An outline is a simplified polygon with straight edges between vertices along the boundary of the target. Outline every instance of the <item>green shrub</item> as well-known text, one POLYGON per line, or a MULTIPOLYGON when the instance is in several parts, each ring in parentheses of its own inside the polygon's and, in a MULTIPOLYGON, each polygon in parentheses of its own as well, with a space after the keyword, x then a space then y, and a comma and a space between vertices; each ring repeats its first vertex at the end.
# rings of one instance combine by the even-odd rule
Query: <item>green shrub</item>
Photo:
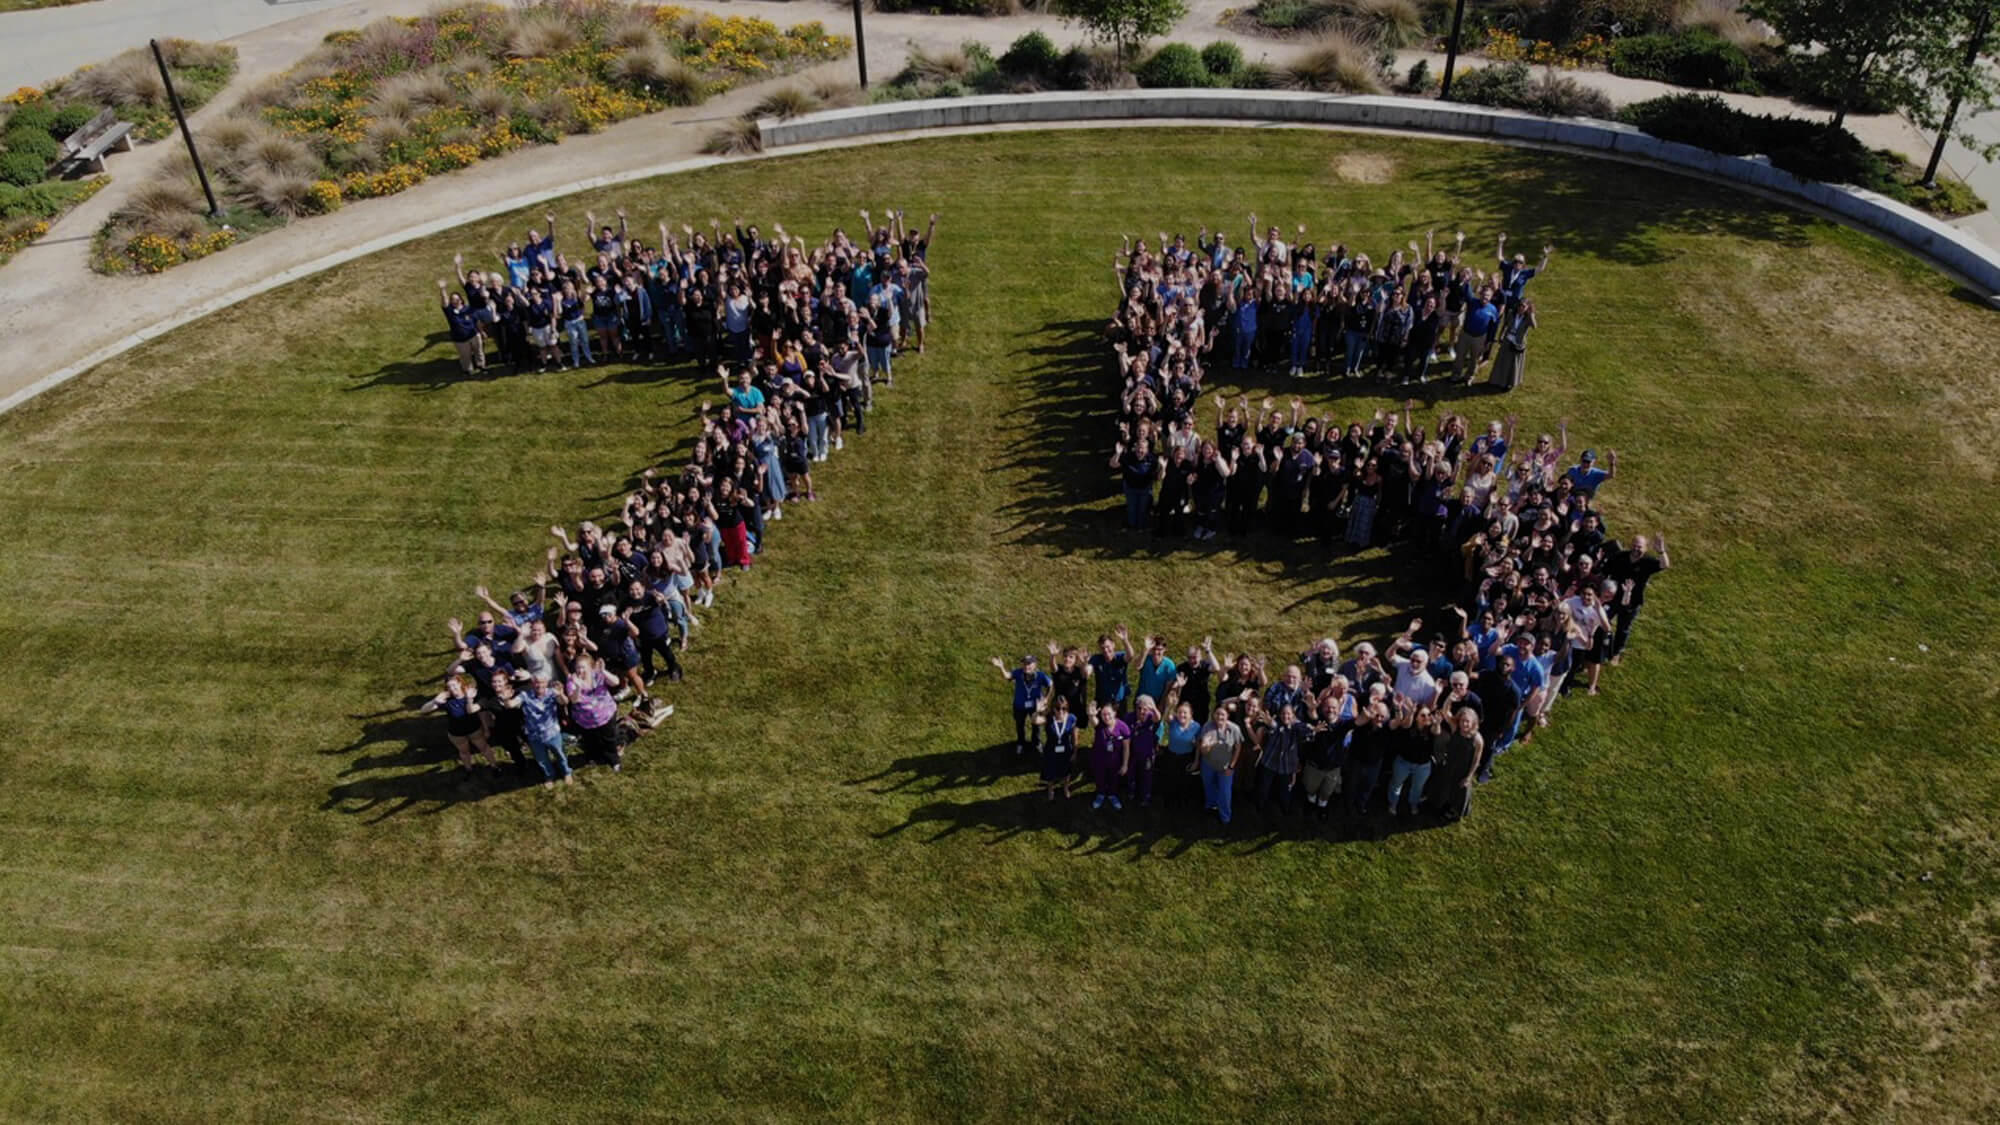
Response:
POLYGON ((1607 119, 1614 117, 1613 105, 1605 94, 1551 70, 1538 78, 1525 63, 1510 63, 1471 70, 1455 79, 1451 99, 1467 103, 1522 110, 1548 116, 1593 117, 1607 119))
POLYGON ((1737 110, 1719 97, 1709 94, 1679 93, 1630 104, 1620 111, 1619 119, 1661 139, 1694 145, 1728 155, 1744 155, 1757 150, 1751 127, 1755 119, 1750 115, 1737 110))
POLYGON ((7 151, 0 153, 0 182, 27 187, 43 181, 47 168, 47 162, 30 153, 7 151))
POLYGON ((45 167, 56 160, 61 151, 59 142, 41 127, 15 126, 9 128, 0 142, 0 147, 10 154, 19 153, 29 154, 42 161, 45 167))
POLYGON ((1626 37, 1613 42, 1607 66, 1613 74, 1686 86, 1744 93, 1761 92, 1753 74, 1749 56, 1736 45, 1705 29, 1626 37))
MULTIPOLYGON (((1809 55, 1780 46, 1757 49, 1749 54, 1754 81, 1766 92, 1784 95, 1801 102, 1830 109, 1837 105, 1851 75, 1838 61, 1825 54, 1809 55)), ((1847 106, 1851 112, 1862 114, 1881 114, 1895 111, 1894 101, 1884 91, 1886 79, 1877 78, 1863 83, 1847 106)))
POLYGON ((1437 80, 1433 77, 1427 60, 1419 59, 1413 65, 1400 85, 1407 92, 1421 94, 1426 93, 1438 85, 1437 80))
POLYGON ((64 106, 56 112, 54 119, 48 130, 53 137, 66 138, 90 122, 96 115, 97 111, 95 107, 83 104, 73 103, 64 106))
POLYGON ((1236 44, 1226 41, 1217 41, 1209 44, 1201 50, 1201 62, 1209 74, 1219 80, 1226 80, 1237 74, 1245 64, 1241 49, 1236 44))
POLYGON ((1015 40, 998 60, 998 67, 1009 74, 1019 76, 1048 77, 1055 72, 1061 56, 1054 42, 1043 32, 1036 29, 1015 40))
POLYGON ((1340 5, 1323 0, 1264 0, 1248 10, 1247 15, 1261 26, 1278 31, 1316 31, 1325 29, 1344 13, 1340 5))
POLYGON ((81 193, 87 190, 90 181, 45 181, 27 186, 18 186, 11 183, 0 183, 0 218, 52 218, 63 210, 81 193))
POLYGON ((1288 74, 1266 62, 1252 62, 1247 64, 1232 77, 1231 83, 1235 88, 1256 90, 1281 89, 1287 84, 1288 74))
POLYGON ((1061 88, 1075 90, 1115 88, 1126 80, 1115 50, 1108 48, 1094 50, 1076 46, 1065 52, 1057 65, 1054 79, 1061 88))
POLYGON ((1900 157, 1870 149, 1852 133, 1816 120, 1744 113, 1712 95, 1677 94, 1633 104, 1620 113, 1623 120, 1660 139, 1692 145, 1727 155, 1763 154, 1775 166, 1801 177, 1825 182, 1853 184, 1912 203, 1919 196, 1906 181, 1900 157))
POLYGON ((23 102, 7 119, 4 126, 9 133, 18 130, 48 131, 53 127, 57 114, 56 108, 44 97, 23 102))
POLYGON ((1134 75, 1141 86, 1151 88, 1205 87, 1211 84, 1210 75, 1199 52, 1190 45, 1179 43, 1168 43, 1161 47, 1135 69, 1134 75))

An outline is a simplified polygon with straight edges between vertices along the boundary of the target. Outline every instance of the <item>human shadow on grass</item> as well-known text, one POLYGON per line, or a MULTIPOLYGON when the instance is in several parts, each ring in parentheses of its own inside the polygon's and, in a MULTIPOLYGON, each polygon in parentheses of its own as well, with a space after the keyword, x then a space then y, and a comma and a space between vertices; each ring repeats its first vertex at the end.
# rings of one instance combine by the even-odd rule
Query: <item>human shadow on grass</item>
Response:
MULTIPOLYGON (((432 815, 458 805, 542 784, 541 770, 524 756, 519 761, 498 745, 492 748, 499 770, 490 772, 481 761, 474 775, 466 776, 447 737, 442 716, 416 712, 430 695, 408 695, 401 704, 377 712, 348 716, 363 725, 356 737, 344 745, 319 750, 322 756, 347 758, 320 809, 361 816, 373 824, 411 810, 432 815)), ((570 766, 580 774, 592 766, 570 751, 570 766)))
MULTIPOLYGON (((1447 601, 1452 582, 1433 562, 1400 550, 1355 550, 1319 537, 1286 539, 1262 530, 1205 541, 1127 530, 1116 476, 1109 468, 1116 377, 1097 320, 1073 320, 1047 324, 1019 354, 1028 361, 1025 372, 1033 385, 1029 403, 1001 416, 1014 435, 996 471, 1014 474, 1020 481, 1015 497, 999 509, 1010 522, 1002 531, 1010 542, 1041 547, 1056 555, 1104 559, 1189 559, 1214 557, 1232 564, 1277 563, 1284 569, 1279 580, 1304 593, 1289 609, 1342 598, 1430 609, 1447 601)), ((1293 388, 1294 393, 1324 394, 1323 379, 1293 388)), ((1281 376, 1256 376, 1266 381, 1275 394, 1285 394, 1281 376)), ((1336 385, 1334 394, 1381 394, 1375 386, 1344 390, 1336 385)), ((1400 611, 1372 624, 1402 623, 1400 611)))
POLYGON ((878 840, 912 835, 924 843, 939 843, 970 831, 989 845, 1040 832, 1065 837, 1065 848, 1076 854, 1128 854, 1131 859, 1178 858, 1198 846, 1216 847, 1237 855, 1253 855, 1287 842, 1330 844, 1377 841, 1402 833, 1446 826, 1436 813, 1398 817, 1379 811, 1360 815, 1334 809, 1324 821, 1295 801, 1292 811, 1259 810, 1247 796, 1248 776, 1240 782, 1233 821, 1226 826, 1200 808, 1198 783, 1193 777, 1171 776, 1164 767, 1156 774, 1154 800, 1145 807, 1093 809, 1091 784, 1079 779, 1074 797, 1048 800, 1039 779, 1039 754, 1014 754, 1011 741, 981 748, 911 755, 896 759, 875 773, 846 781, 876 794, 939 794, 941 798, 911 809, 904 822, 874 834, 878 840), (953 791, 1018 786, 1020 791, 970 800, 951 799, 953 791))

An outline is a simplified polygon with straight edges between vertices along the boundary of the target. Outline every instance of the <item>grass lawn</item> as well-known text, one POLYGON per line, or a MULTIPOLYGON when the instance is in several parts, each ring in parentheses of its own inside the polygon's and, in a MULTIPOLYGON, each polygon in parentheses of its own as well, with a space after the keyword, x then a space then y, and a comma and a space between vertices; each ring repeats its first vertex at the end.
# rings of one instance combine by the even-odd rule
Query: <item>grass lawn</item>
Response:
MULTIPOLYGON (((0 696, 0 1116, 16 1119, 741 1119, 1464 1119, 1991 1118, 2000 1108, 2000 1003, 1989 974, 2000 926, 1995 703, 2000 534, 1992 515, 2000 321, 1912 261, 1852 233, 1703 184, 1629 167, 1486 146, 1293 131, 1112 130, 930 140, 722 168, 579 197, 559 211, 774 220, 814 236, 866 205, 941 211, 934 354, 907 364, 864 437, 821 471, 822 502, 776 525, 767 564, 727 584, 697 641, 668 731, 639 745, 623 777, 587 770, 572 793, 462 791, 450 778, 441 721, 409 714, 442 665, 442 620, 528 572, 552 522, 609 512, 638 469, 684 451, 701 388, 684 372, 623 369, 459 383, 431 280, 537 219, 511 215, 336 269, 177 332, 0 419, 1 658, 16 688, 0 696), (1333 841, 1045 806, 1012 753, 1006 698, 985 658, 1127 623, 1280 655, 1322 634, 1379 640, 1429 599, 1400 562, 1369 554, 1331 564, 1267 545, 1154 553, 1119 536, 1104 447, 1109 369, 1091 334, 1111 308, 1117 232, 1241 225, 1248 211, 1385 252, 1431 227, 1558 245, 1526 389, 1505 402, 1465 400, 1476 420, 1510 411, 1623 454, 1605 503, 1615 532, 1666 529, 1675 555, 1602 698, 1566 702, 1549 737, 1511 755, 1461 827, 1333 841)), ((1388 403, 1352 394, 1332 401, 1343 420, 1388 403)))

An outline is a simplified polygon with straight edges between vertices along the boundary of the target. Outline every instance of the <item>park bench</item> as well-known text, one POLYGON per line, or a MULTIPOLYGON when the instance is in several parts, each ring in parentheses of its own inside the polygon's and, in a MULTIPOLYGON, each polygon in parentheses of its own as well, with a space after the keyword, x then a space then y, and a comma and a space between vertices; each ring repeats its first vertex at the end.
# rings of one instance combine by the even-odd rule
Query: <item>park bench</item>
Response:
POLYGON ((115 112, 107 107, 83 126, 64 139, 61 146, 61 156, 54 170, 61 172, 80 166, 98 172, 105 171, 105 153, 111 151, 130 151, 132 144, 129 135, 133 127, 131 123, 117 120, 115 112))

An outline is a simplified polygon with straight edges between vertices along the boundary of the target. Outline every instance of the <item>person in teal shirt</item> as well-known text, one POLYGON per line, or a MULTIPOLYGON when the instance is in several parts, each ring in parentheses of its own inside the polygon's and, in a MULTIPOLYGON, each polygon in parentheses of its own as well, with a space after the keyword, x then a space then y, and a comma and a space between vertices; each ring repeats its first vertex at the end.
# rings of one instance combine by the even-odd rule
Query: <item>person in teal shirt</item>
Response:
POLYGON ((1166 637, 1148 635, 1147 640, 1147 653, 1140 666, 1138 677, 1138 694, 1150 697, 1157 701, 1166 699, 1168 690, 1174 685, 1178 667, 1169 656, 1166 637))

